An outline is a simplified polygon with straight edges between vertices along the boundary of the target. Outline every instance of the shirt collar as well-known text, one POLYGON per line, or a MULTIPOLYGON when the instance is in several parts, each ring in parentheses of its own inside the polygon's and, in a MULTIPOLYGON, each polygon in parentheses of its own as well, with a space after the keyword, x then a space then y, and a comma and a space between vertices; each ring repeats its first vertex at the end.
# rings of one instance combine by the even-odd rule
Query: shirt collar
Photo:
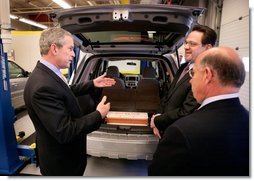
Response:
POLYGON ((189 70, 191 70, 193 68, 194 64, 195 63, 190 62, 189 65, 189 70))
POLYGON ((60 69, 59 69, 54 65, 43 59, 41 59, 40 62, 41 63, 48 67, 50 69, 61 78, 61 73, 60 69))
POLYGON ((203 101, 201 105, 198 109, 199 109, 204 106, 210 103, 220 100, 228 99, 232 98, 236 98, 239 97, 239 93, 234 93, 230 94, 225 94, 211 97, 207 98, 203 101))

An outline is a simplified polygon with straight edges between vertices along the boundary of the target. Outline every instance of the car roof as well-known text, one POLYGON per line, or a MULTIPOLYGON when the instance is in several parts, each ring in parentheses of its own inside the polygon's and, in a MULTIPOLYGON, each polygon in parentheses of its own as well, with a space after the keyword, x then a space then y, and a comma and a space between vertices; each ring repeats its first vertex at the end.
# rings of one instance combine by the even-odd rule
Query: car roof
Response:
POLYGON ((181 6, 157 5, 153 4, 135 5, 110 5, 102 6, 82 7, 58 11, 51 14, 61 27, 74 34, 77 38, 81 40, 81 44, 86 47, 86 52, 97 53, 128 52, 156 54, 162 54, 174 52, 176 48, 181 46, 186 35, 197 22, 199 16, 203 15, 205 8, 181 6))

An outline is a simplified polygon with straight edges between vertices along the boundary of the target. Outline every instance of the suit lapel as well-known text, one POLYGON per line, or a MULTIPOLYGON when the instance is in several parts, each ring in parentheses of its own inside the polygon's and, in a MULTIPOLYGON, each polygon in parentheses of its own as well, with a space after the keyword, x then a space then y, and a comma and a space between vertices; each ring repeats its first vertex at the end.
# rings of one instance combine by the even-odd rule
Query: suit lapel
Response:
POLYGON ((172 83, 168 92, 167 101, 177 89, 180 86, 187 81, 189 81, 189 77, 190 78, 188 74, 187 74, 178 82, 177 82, 182 72, 186 66, 187 66, 188 62, 184 64, 183 64, 180 68, 175 77, 172 83))
POLYGON ((185 83, 185 82, 190 80, 190 77, 188 73, 185 75, 184 75, 182 79, 175 85, 174 90, 182 84, 185 83))
MULTIPOLYGON (((60 90, 64 91, 67 98, 67 100, 65 102, 67 106, 66 108, 72 115, 76 116, 80 116, 81 112, 82 112, 77 99, 73 92, 72 91, 66 83, 59 77, 54 72, 44 65, 38 62, 36 68, 37 68, 49 75, 50 77, 56 81, 56 85, 58 82, 63 89, 60 90)), ((56 86, 54 85, 53 85, 51 86, 56 86)))
POLYGON ((41 69, 51 76, 54 80, 55 78, 55 81, 59 83, 65 90, 71 94, 73 94, 68 85, 58 76, 51 70, 47 67, 41 63, 39 61, 37 64, 37 67, 41 69))

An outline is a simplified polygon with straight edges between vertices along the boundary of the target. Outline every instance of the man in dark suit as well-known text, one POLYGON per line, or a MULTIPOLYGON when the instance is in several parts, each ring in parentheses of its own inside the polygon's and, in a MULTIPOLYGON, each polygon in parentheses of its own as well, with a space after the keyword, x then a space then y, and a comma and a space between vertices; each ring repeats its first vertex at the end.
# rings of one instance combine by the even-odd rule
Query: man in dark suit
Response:
POLYGON ((192 88, 193 94, 196 99, 201 105, 198 110, 191 114, 178 120, 167 128, 154 154, 153 160, 148 170, 148 175, 157 175, 180 176, 188 175, 191 176, 249 176, 249 112, 241 105, 238 93, 245 79, 245 68, 240 58, 233 49, 224 47, 219 48, 213 48, 201 54, 197 59, 191 72, 192 78, 190 81, 192 88))
POLYGON ((42 57, 31 74, 24 90, 24 98, 28 113, 34 125, 36 132, 36 137, 37 157, 42 175, 58 176, 69 175, 83 175, 84 173, 87 161, 86 154, 86 134, 98 129, 110 108, 110 104, 106 103, 106 96, 102 100, 97 106, 95 111, 87 115, 83 115, 78 103, 76 96, 90 93, 97 87, 113 86, 115 82, 113 79, 107 78, 103 75, 87 83, 82 83, 75 85, 69 87, 66 81, 61 74, 60 69, 68 68, 75 55, 73 50, 74 44, 72 35, 68 32, 60 28, 50 28, 42 32, 40 39, 40 49, 42 57))
POLYGON ((215 45, 217 37, 216 32, 212 29, 206 26, 200 25, 196 25, 188 35, 184 43, 185 57, 186 63, 182 64, 182 65, 177 72, 174 79, 170 85, 169 89, 166 95, 162 99, 161 103, 161 107, 158 113, 152 116, 151 120, 150 125, 153 130, 154 134, 160 138, 161 138, 161 134, 165 131, 168 126, 178 119, 187 115, 193 112, 199 105, 193 96, 190 83, 189 84, 190 77, 188 73, 196 59, 199 54, 211 48, 215 45))

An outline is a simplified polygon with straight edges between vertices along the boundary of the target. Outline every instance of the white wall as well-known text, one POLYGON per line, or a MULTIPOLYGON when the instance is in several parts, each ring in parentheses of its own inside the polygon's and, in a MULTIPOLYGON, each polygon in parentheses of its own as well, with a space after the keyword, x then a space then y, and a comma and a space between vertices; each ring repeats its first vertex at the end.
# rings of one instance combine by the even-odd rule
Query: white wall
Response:
POLYGON ((38 60, 41 58, 39 46, 39 40, 41 32, 42 31, 12 31, 11 33, 12 39, 11 44, 11 48, 13 51, 13 56, 15 62, 16 62, 26 70, 31 72, 34 68, 38 60))
MULTIPOLYGON (((219 46, 228 46, 237 50, 241 58, 249 59, 249 1, 247 0, 224 0, 223 3, 221 26, 220 35, 219 46)), ((249 85, 250 84, 249 79, 249 62, 247 62, 246 65, 246 77, 245 82, 240 91, 240 99, 243 105, 249 110, 249 102, 250 98, 249 91, 250 90, 249 85)))

